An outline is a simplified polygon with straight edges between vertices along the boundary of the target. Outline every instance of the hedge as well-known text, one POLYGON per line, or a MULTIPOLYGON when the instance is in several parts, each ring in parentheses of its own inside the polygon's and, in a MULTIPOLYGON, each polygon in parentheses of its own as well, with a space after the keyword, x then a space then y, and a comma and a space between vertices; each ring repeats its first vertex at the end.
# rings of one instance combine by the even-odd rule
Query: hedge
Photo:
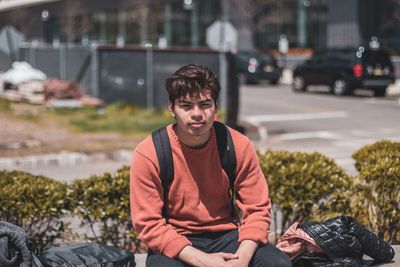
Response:
POLYGON ((352 156, 355 161, 355 168, 360 172, 364 166, 365 167, 373 166, 380 160, 395 161, 400 159, 400 142, 396 142, 387 140, 382 140, 370 145, 367 145, 356 151, 352 156))
POLYGON ((354 153, 353 157, 356 161, 356 167, 360 170, 358 178, 358 187, 353 202, 355 217, 366 225, 380 236, 380 237, 393 244, 399 244, 400 225, 400 143, 383 140, 364 147, 354 153))
MULTIPOLYGON (((268 183, 273 204, 282 211, 283 219, 279 230, 284 231, 296 217, 301 217, 305 220, 324 220, 337 215, 348 215, 352 216, 392 244, 399 243, 400 222, 400 146, 398 142, 382 141, 365 147, 354 153, 357 167, 360 171, 358 176, 351 177, 331 159, 318 153, 308 153, 281 151, 270 151, 259 155, 260 163, 268 183)), ((70 243, 74 235, 64 221, 65 216, 77 216, 81 221, 81 225, 90 229, 82 238, 88 241, 112 245, 129 249, 133 251, 141 249, 139 240, 131 222, 129 202, 129 168, 125 167, 112 174, 106 173, 75 181, 70 185, 58 182, 46 177, 15 171, 0 171, 0 220, 8 221, 24 228, 36 247, 43 249, 58 240, 70 243)))
POLYGON ((90 241, 122 247, 133 251, 139 248, 140 242, 136 235, 136 233, 133 229, 130 213, 129 196, 129 167, 124 167, 114 174, 106 173, 99 175, 92 176, 86 179, 75 180, 71 186, 72 192, 71 196, 73 203, 73 213, 81 218, 82 226, 88 226, 92 232, 85 234, 85 239, 90 241))
POLYGON ((282 224, 279 226, 282 233, 296 218, 301 217, 304 221, 313 220, 323 220, 339 214, 348 214, 350 211, 350 203, 347 197, 343 197, 343 193, 352 189, 353 186, 351 177, 331 159, 319 153, 308 153, 281 151, 269 151, 264 154, 259 155, 261 166, 268 183, 270 195, 273 204, 281 210, 282 214, 282 224))
POLYGON ((69 204, 70 206, 67 189, 67 185, 43 176, 35 176, 28 173, 16 171, 6 172, 8 171, 0 171, 0 220, 9 222, 17 225, 23 228, 27 233, 33 243, 34 247, 40 250, 47 248, 57 239, 64 238, 67 226, 61 219, 64 215, 68 214, 69 204))

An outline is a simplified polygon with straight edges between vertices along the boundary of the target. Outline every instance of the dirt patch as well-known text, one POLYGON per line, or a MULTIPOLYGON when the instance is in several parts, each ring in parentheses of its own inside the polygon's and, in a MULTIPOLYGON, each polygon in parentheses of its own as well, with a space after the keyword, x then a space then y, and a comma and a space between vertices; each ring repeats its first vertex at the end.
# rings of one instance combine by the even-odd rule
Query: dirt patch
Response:
POLYGON ((9 157, 51 153, 57 153, 63 151, 71 151, 90 153, 104 151, 114 151, 120 149, 133 149, 142 138, 110 133, 77 134, 70 131, 65 127, 55 121, 48 121, 44 123, 37 123, 26 118, 22 119, 15 116, 4 111, 0 111, 0 157, 9 157))

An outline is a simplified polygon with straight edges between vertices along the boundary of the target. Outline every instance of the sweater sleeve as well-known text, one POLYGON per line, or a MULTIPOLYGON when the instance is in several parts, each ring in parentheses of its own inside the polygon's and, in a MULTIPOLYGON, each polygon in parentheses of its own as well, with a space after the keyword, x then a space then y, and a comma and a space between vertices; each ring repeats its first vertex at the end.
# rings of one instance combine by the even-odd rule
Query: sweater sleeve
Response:
POLYGON ((246 240, 252 240, 262 244, 266 244, 269 231, 269 227, 271 222, 271 203, 269 198, 268 187, 265 178, 261 169, 257 155, 251 143, 248 143, 245 148, 242 155, 238 158, 237 177, 235 181, 236 195, 236 205, 242 213, 242 223, 239 228, 239 242, 246 240))
POLYGON ((191 244, 189 240, 175 231, 171 225, 167 224, 165 219, 162 216, 163 198, 162 187, 156 166, 152 161, 136 150, 133 154, 130 172, 130 199, 132 220, 133 224, 141 239, 147 247, 157 253, 161 253, 171 258, 175 258, 184 247, 191 244))

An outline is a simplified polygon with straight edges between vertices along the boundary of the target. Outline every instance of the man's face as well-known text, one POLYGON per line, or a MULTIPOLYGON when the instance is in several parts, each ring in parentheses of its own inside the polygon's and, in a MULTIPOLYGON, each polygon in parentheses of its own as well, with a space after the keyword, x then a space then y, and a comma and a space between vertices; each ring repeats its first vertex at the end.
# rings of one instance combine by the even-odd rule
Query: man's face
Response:
POLYGON ((184 144, 191 146, 203 145, 208 139, 210 134, 210 130, 213 124, 214 118, 217 112, 217 106, 215 102, 212 98, 209 90, 203 90, 198 96, 191 97, 187 96, 175 100, 174 106, 169 102, 169 110, 176 120, 177 126, 177 132, 178 136, 184 144))

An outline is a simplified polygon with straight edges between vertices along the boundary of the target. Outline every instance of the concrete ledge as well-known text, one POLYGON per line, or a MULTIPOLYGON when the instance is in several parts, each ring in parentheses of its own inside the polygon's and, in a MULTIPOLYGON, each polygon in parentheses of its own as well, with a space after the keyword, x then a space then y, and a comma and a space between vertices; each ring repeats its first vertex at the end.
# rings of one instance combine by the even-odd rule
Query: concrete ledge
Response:
MULTIPOLYGON (((394 245, 393 248, 394 248, 396 253, 395 255, 394 262, 390 263, 380 264, 375 266, 395 267, 396 267, 400 266, 400 245, 394 245)), ((145 267, 145 263, 147 256, 147 254, 135 254, 135 257, 136 267, 145 267)))
POLYGON ((147 259, 147 254, 135 254, 135 259, 136 267, 145 267, 146 257, 147 259))

